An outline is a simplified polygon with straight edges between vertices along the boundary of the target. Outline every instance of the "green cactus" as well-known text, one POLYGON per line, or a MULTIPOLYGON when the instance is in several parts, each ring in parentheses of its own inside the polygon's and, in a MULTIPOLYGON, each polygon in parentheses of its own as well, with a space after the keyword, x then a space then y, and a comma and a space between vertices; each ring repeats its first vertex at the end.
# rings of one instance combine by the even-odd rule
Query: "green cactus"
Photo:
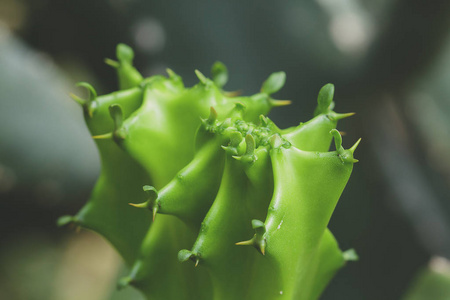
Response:
POLYGON ((266 116, 273 107, 288 105, 290 101, 275 100, 270 96, 284 86, 285 76, 283 72, 273 73, 263 84, 260 93, 246 97, 222 90, 228 79, 227 68, 219 61, 212 66, 212 80, 196 70, 200 83, 187 89, 178 75, 168 69, 169 77, 155 76, 144 79, 132 64, 133 50, 121 43, 117 48, 118 62, 107 59, 107 63, 117 69, 120 91, 99 97, 91 85, 79 83, 91 93, 87 100, 72 96, 83 108, 86 123, 97 144, 102 163, 102 172, 89 201, 76 216, 64 216, 59 219, 60 226, 69 223, 98 232, 116 248, 130 269, 130 274, 118 283, 119 287, 134 286, 150 299, 317 299, 333 276, 348 261, 356 258, 354 251, 342 252, 327 226, 339 198, 350 176, 355 161, 353 154, 359 142, 347 150, 343 149, 341 135, 336 129, 337 121, 352 115, 334 113, 334 86, 328 83, 320 90, 314 119, 291 128, 280 129, 266 116), (334 137, 336 150, 327 152, 334 137), (183 261, 193 260, 195 267, 183 261))

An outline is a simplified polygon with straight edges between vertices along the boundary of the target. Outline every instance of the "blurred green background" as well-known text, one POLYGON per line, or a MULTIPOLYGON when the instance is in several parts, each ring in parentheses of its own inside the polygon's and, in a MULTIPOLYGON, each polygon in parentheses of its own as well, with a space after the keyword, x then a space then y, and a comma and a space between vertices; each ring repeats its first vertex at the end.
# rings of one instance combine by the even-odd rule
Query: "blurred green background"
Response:
POLYGON ((115 288, 116 279, 124 272, 120 259, 106 242, 90 232, 75 232, 55 227, 57 216, 75 213, 87 199, 99 171, 99 162, 96 150, 82 119, 82 111, 68 96, 78 81, 89 81, 100 94, 116 90, 115 72, 102 62, 105 57, 113 58, 116 44, 124 41, 136 50, 135 66, 146 76, 163 73, 168 66, 183 77, 187 85, 193 85, 197 80, 192 70, 198 69, 206 74, 214 61, 219 60, 227 65, 231 75, 227 90, 242 89, 245 95, 255 93, 269 73, 282 70, 287 73, 287 84, 277 95, 277 99, 291 99, 293 105, 275 110, 270 116, 281 127, 293 126, 311 117, 320 87, 330 81, 336 85, 335 101, 337 112, 357 112, 356 116, 341 122, 339 129, 345 132, 344 146, 348 147, 361 136, 363 141, 355 156, 360 160, 331 220, 330 227, 343 249, 354 247, 360 256, 360 262, 350 264, 337 275, 321 299, 369 300, 390 299, 450 299, 450 269, 448 261, 450 252, 450 1, 402 0, 289 0, 229 1, 183 0, 161 1, 135 0, 0 0, 0 299, 25 300, 45 299, 140 300, 140 295, 130 288, 117 292, 115 288))

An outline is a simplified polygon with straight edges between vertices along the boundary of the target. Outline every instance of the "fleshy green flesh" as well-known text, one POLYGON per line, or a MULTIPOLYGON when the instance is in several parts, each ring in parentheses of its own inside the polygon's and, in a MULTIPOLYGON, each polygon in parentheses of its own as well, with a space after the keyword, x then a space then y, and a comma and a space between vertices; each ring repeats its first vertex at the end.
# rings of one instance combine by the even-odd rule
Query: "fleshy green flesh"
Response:
POLYGON ((272 163, 274 170, 275 183, 274 197, 270 205, 268 215, 265 222, 266 234, 265 233, 267 255, 271 257, 276 263, 280 272, 282 283, 283 299, 309 299, 303 296, 303 287, 299 284, 310 277, 311 263, 318 248, 322 236, 339 197, 343 190, 351 172, 352 164, 345 164, 338 157, 336 153, 318 153, 302 152, 293 148, 288 149, 273 150, 272 163), (297 232, 294 236, 291 231, 297 232), (298 168, 299 164, 303 168, 298 168))
POLYGON ((88 128, 96 139, 102 163, 101 175, 88 202, 75 217, 61 217, 60 224, 71 222, 99 233, 115 247, 130 268, 130 274, 119 282, 120 287, 131 285, 139 289, 150 299, 291 299, 316 300, 333 276, 345 263, 344 256, 327 226, 339 198, 350 176, 354 164, 353 153, 358 144, 346 151, 341 147, 342 139, 336 129, 337 121, 351 115, 332 112, 334 87, 329 84, 321 88, 314 119, 295 127, 280 130, 266 116, 272 107, 289 104, 269 97, 284 85, 284 72, 273 73, 264 83, 260 93, 249 97, 233 97, 221 90, 228 77, 226 67, 220 63, 214 64, 212 81, 197 71, 200 82, 192 88, 185 88, 180 77, 169 70, 169 78, 158 76, 144 79, 132 65, 133 51, 122 43, 117 50, 118 61, 107 60, 117 71, 121 91, 97 97, 94 89, 85 83, 80 84, 90 91, 89 100, 73 97, 82 105, 88 128), (337 151, 327 152, 334 136, 337 151), (182 261, 193 260, 196 267, 182 261))

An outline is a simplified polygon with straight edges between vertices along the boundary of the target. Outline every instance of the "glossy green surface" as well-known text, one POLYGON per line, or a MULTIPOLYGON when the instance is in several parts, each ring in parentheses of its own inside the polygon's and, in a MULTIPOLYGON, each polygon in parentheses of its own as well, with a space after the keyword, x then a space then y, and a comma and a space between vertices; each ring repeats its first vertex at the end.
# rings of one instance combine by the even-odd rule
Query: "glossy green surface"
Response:
POLYGON ((264 236, 266 245, 266 255, 275 261, 278 266, 283 284, 281 290, 285 299, 309 299, 303 295, 303 290, 300 284, 310 276, 309 271, 311 264, 319 246, 320 241, 339 197, 343 190, 352 170, 352 163, 343 163, 336 152, 322 153, 304 152, 292 147, 288 149, 274 149, 271 155, 275 181, 274 197, 271 202, 265 224, 266 232, 264 236))
POLYGON ((178 75, 168 69, 169 77, 155 76, 144 79, 132 65, 133 51, 122 43, 117 50, 118 62, 107 60, 117 71, 121 91, 98 97, 92 87, 81 82, 90 92, 90 99, 73 98, 82 105, 88 127, 96 140, 102 162, 102 172, 89 201, 75 217, 61 217, 60 224, 73 222, 82 227, 94 230, 110 241, 130 267, 130 274, 119 282, 119 287, 134 286, 151 299, 317 299, 337 270, 345 264, 345 257, 327 226, 339 198, 350 176, 354 164, 353 153, 357 146, 344 150, 339 132, 335 129, 338 121, 351 115, 334 113, 334 85, 324 85, 318 96, 318 105, 313 119, 296 127, 281 130, 266 116, 272 107, 286 105, 290 102, 275 100, 270 96, 284 85, 286 75, 282 72, 273 73, 262 85, 261 92, 252 96, 235 96, 222 90, 228 78, 227 68, 220 61, 213 64, 211 80, 196 70, 200 83, 187 89, 178 75), (337 151, 327 152, 334 136, 337 151), (183 261, 192 260, 195 266, 183 261))

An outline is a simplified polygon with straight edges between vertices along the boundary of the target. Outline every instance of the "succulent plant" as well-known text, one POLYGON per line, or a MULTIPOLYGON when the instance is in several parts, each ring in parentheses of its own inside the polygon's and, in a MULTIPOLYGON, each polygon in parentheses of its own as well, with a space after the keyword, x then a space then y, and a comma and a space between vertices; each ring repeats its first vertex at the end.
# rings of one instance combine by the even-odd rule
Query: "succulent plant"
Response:
POLYGON ((341 135, 336 129, 337 121, 352 115, 333 112, 334 85, 328 83, 319 91, 318 104, 312 120, 287 129, 279 128, 266 116, 273 107, 288 105, 290 101, 274 100, 271 95, 284 85, 286 75, 282 72, 273 73, 263 84, 260 93, 246 97, 222 90, 228 78, 227 68, 218 61, 212 66, 212 80, 196 70, 200 82, 191 88, 185 87, 180 77, 171 70, 167 70, 169 76, 142 77, 132 64, 134 53, 128 46, 121 44, 117 47, 117 61, 107 60, 117 71, 120 90, 111 94, 98 96, 94 88, 86 83, 78 84, 90 91, 88 99, 72 96, 83 108, 86 123, 97 144, 102 164, 101 174, 88 202, 76 216, 64 216, 59 219, 59 225, 71 223, 94 231, 105 237, 116 249, 130 269, 130 274, 119 281, 118 287, 135 286, 151 299, 317 299, 333 276, 347 261, 357 258, 353 250, 342 252, 332 234, 327 228, 331 215, 357 161, 352 157, 359 141, 347 150, 343 148, 341 135), (333 138, 337 150, 328 152, 333 138), (183 262, 193 260, 193 265, 183 262))

